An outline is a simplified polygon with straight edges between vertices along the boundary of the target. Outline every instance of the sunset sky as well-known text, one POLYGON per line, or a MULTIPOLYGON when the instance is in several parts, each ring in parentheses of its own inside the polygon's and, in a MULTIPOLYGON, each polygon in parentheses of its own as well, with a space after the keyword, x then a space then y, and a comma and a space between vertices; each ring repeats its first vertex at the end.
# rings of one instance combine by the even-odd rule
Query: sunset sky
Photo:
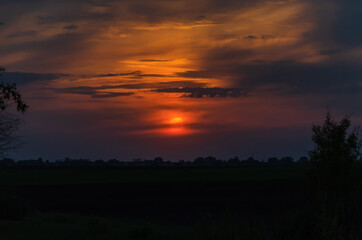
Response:
POLYGON ((17 159, 39 158, 56 160, 64 157, 98 159, 116 158, 123 160, 161 156, 168 160, 192 160, 196 157, 212 155, 221 158, 238 156, 242 159, 251 156, 261 159, 271 156, 304 156, 311 148, 312 125, 323 121, 328 108, 337 119, 347 114, 355 125, 362 125, 362 0, 254 0, 82 0, 0 0, 0 65, 8 70, 3 75, 4 80, 16 83, 30 109, 23 117, 24 122, 19 132, 25 142, 24 146, 12 155, 17 159))

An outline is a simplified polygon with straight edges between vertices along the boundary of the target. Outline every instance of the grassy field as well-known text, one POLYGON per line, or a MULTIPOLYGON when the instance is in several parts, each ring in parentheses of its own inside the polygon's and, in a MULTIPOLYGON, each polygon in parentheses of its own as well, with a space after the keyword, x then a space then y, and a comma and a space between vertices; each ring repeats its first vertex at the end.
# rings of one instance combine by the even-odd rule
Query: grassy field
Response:
POLYGON ((86 240, 119 240, 123 239, 136 240, 147 239, 154 240, 171 239, 175 240, 192 239, 195 230, 173 225, 169 225, 153 224, 149 222, 120 220, 121 219, 108 218, 92 216, 86 216, 70 214, 48 213, 35 213, 21 220, 14 221, 8 220, 0 220, 0 238, 3 240, 21 240, 25 239, 30 240, 63 240, 67 239, 86 240))
POLYGON ((61 168, 45 169, 17 168, 0 170, 0 240, 27 239, 92 239, 161 240, 165 239, 230 240, 240 239, 261 240, 295 240, 310 239, 311 236, 303 235, 310 232, 309 219, 308 191, 306 185, 307 167, 295 165, 289 166, 227 168, 61 168))
POLYGON ((305 175, 305 167, 297 166, 279 166, 275 167, 253 167, 231 168, 117 168, 83 169, 79 168, 71 169, 22 169, 0 170, 0 185, 47 185, 70 184, 104 184, 127 183, 145 183, 180 182, 184 183, 189 182, 219 182, 242 181, 258 181, 281 180, 302 180, 305 175))

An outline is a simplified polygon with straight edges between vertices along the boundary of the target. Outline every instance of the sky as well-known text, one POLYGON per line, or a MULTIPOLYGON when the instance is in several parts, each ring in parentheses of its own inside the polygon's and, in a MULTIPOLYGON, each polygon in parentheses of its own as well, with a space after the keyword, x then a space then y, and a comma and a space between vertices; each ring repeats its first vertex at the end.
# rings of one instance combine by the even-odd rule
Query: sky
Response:
POLYGON ((23 146, 11 155, 17 159, 41 158, 52 160, 62 159, 66 157, 76 158, 128 160, 161 156, 166 160, 192 160, 197 157, 213 155, 218 158, 238 157, 242 159, 251 156, 262 159, 274 156, 291 156, 297 158, 312 149, 312 125, 322 123, 328 110, 338 119, 349 114, 353 125, 362 125, 362 30, 362 0, 201 0, 197 1, 185 0, 0 0, 0 65, 8 70, 3 75, 3 81, 16 82, 25 102, 31 107, 22 117, 23 123, 18 133, 24 142, 23 146))

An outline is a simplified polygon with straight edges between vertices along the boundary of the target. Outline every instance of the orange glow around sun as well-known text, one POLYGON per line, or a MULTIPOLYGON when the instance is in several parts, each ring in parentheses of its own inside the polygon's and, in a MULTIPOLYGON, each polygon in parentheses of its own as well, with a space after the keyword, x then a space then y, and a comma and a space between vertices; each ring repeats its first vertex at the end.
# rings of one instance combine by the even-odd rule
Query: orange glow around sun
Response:
POLYGON ((170 124, 179 124, 183 122, 183 119, 180 117, 174 117, 170 120, 170 124))
POLYGON ((184 135, 189 133, 190 131, 184 125, 184 121, 182 117, 176 116, 178 117, 173 117, 169 120, 169 124, 173 126, 171 126, 169 127, 164 129, 163 134, 166 135, 184 135))
POLYGON ((144 130, 131 132, 134 134, 143 134, 156 135, 168 137, 173 137, 184 136, 194 134, 200 132, 200 129, 195 129, 194 124, 198 122, 200 117, 194 113, 186 112, 179 110, 162 110, 158 111, 154 111, 153 113, 146 117, 147 121, 156 127, 148 129, 144 130))

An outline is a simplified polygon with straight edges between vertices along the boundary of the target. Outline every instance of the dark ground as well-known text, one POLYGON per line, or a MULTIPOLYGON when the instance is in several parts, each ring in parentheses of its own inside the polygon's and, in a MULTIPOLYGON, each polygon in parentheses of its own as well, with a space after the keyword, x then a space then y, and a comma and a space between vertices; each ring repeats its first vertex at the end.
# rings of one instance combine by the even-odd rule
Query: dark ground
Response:
MULTIPOLYGON (((303 189, 303 181, 294 179, 285 179, 221 181, 206 181, 168 182, 166 178, 164 181, 146 182, 96 183, 70 184, 25 184, 5 185, 1 186, 2 191, 10 193, 30 203, 32 209, 41 212, 48 212, 67 213, 126 219, 145 220, 154 222, 169 223, 180 225, 192 225, 205 216, 212 216, 216 219, 227 211, 246 218, 253 217, 260 218, 267 221, 276 215, 302 208, 306 198, 303 189)), ((160 171, 167 171, 166 168, 160 171)))
POLYGON ((358 230, 360 219, 351 225, 341 222, 340 227, 350 226, 357 229, 350 238, 340 238, 335 234, 347 235, 334 227, 324 225, 331 222, 329 215, 325 216, 314 210, 313 197, 310 190, 312 185, 308 185, 306 166, 292 165, 290 166, 222 168, 63 168, 16 168, 0 169, 0 238, 5 240, 24 239, 44 240, 53 239, 88 239, 163 240, 175 240, 188 239, 192 240, 241 239, 262 240, 346 239, 357 240, 361 234, 358 230), (328 236, 324 238, 314 238, 319 236, 328 236))

